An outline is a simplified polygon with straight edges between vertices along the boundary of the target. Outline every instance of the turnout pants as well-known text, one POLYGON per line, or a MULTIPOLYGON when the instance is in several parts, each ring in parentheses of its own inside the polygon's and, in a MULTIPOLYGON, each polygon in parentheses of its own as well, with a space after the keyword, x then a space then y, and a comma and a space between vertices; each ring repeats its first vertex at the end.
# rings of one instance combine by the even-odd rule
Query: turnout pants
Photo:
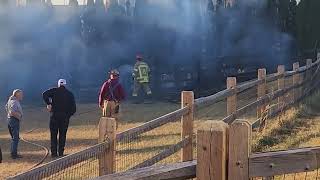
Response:
POLYGON ((69 124, 69 119, 71 118, 65 115, 57 115, 53 114, 50 118, 50 123, 49 128, 50 126, 51 147, 51 154, 54 156, 63 156, 64 152, 65 144, 66 140, 66 136, 69 124))
POLYGON ((132 96, 135 97, 137 97, 140 89, 142 88, 140 87, 142 87, 144 91, 148 96, 152 94, 152 92, 149 86, 149 83, 141 83, 135 80, 134 83, 133 92, 132 96))

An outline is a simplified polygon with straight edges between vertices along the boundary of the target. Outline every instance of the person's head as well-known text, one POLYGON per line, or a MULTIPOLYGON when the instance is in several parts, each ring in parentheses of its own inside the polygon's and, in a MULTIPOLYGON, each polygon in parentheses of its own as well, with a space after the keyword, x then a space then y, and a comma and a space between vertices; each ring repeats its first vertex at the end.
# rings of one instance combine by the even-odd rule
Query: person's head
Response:
POLYGON ((119 78, 120 73, 119 72, 118 70, 114 69, 115 70, 111 70, 109 74, 110 74, 110 79, 115 79, 119 78))
POLYGON ((65 87, 67 83, 65 79, 59 79, 58 83, 58 87, 63 87, 61 86, 65 87))
POLYGON ((17 98, 17 100, 21 101, 23 98, 23 94, 22 90, 18 89, 15 89, 12 94, 13 97, 17 98))
POLYGON ((142 61, 143 59, 142 55, 138 54, 137 56, 136 54, 136 60, 138 61, 142 61))

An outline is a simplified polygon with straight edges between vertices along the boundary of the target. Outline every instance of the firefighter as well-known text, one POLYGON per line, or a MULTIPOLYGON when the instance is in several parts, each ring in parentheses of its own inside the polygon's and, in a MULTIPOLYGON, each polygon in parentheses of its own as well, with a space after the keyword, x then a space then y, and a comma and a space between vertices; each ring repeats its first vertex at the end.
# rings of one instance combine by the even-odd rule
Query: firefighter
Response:
POLYGON ((100 91, 99 98, 99 107, 103 109, 103 116, 106 117, 112 117, 116 119, 116 123, 118 120, 118 115, 120 107, 120 103, 125 99, 125 93, 123 87, 120 82, 119 79, 120 74, 118 70, 113 70, 109 72, 109 78, 103 85, 100 91))
POLYGON ((137 55, 136 58, 137 61, 134 67, 132 75, 134 79, 134 83, 133 92, 132 96, 135 98, 135 103, 139 103, 138 98, 138 94, 141 86, 147 95, 147 101, 144 102, 149 103, 147 102, 151 103, 151 98, 152 92, 149 85, 150 79, 150 69, 147 63, 145 62, 143 62, 143 58, 142 55, 137 55))

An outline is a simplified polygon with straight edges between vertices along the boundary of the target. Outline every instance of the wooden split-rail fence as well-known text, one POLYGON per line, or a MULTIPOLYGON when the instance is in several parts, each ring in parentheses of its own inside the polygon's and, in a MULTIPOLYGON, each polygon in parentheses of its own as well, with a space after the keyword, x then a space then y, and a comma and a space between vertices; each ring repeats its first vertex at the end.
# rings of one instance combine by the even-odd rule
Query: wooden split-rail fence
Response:
POLYGON ((293 63, 292 70, 286 71, 284 65, 279 65, 276 73, 267 75, 266 69, 258 69, 258 79, 238 84, 235 77, 227 77, 227 89, 210 96, 194 99, 193 91, 183 91, 181 98, 181 108, 177 110, 133 128, 117 134, 115 120, 111 118, 101 117, 99 125, 99 144, 82 151, 43 165, 13 177, 11 179, 55 179, 61 177, 83 179, 99 177, 98 179, 110 179, 114 178, 121 179, 166 179, 186 179, 196 177, 200 179, 247 179, 255 177, 269 177, 282 174, 311 171, 317 168, 317 148, 312 148, 268 153, 252 154, 250 148, 252 129, 258 127, 262 131, 266 124, 266 111, 268 117, 273 117, 303 98, 319 86, 320 52, 316 60, 308 59, 305 66, 299 67, 299 63, 293 63), (120 150, 116 148, 120 142, 127 143, 129 139, 136 139, 143 134, 181 119, 181 140, 144 159, 136 158, 135 163, 124 168, 117 169, 118 162, 117 157, 120 150), (220 121, 214 121, 201 123, 196 134, 197 142, 195 146, 194 114, 196 110, 219 102, 226 99, 227 116, 220 121), (257 94, 256 100, 243 106, 239 106, 237 95, 250 89, 256 89, 257 94), (152 166, 181 151, 181 163, 152 166), (256 109, 257 119, 252 122, 236 120, 252 109, 256 109), (277 89, 269 93, 267 90, 270 83, 276 84, 277 89), (276 110, 270 111, 268 104, 276 101, 276 110), (303 165, 297 165, 291 162, 299 160, 305 158, 303 165), (97 161, 87 169, 85 161, 97 161), (87 174, 79 176, 80 169, 85 169, 87 174), (75 174, 71 177, 67 174, 75 174), (196 153, 197 161, 194 160, 196 153))

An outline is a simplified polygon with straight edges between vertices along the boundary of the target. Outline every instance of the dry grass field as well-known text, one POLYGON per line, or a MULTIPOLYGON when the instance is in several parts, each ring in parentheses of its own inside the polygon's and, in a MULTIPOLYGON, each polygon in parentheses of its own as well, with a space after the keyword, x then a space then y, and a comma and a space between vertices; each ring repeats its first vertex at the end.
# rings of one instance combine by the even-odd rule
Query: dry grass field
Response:
MULTIPOLYGON (((127 168, 154 155, 167 147, 180 141, 181 124, 179 120, 155 129, 140 136, 138 140, 133 140, 130 145, 123 143, 118 145, 119 154, 117 157, 118 170, 127 168)), ((98 132, 97 127, 101 113, 96 104, 79 104, 76 115, 71 119, 67 137, 66 149, 66 153, 69 154, 91 146, 97 143, 98 132)), ((0 130, 0 143, 4 157, 3 162, 0 166, 0 179, 25 171, 29 169, 43 158, 45 151, 38 147, 20 141, 19 150, 25 158, 17 160, 12 160, 9 155, 10 147, 10 138, 6 126, 5 113, 0 111, 2 119, 0 130)), ((118 131, 120 132, 132 127, 134 127, 179 108, 180 104, 161 102, 150 104, 136 104, 124 103, 121 108, 120 122, 118 131)), ((50 148, 50 139, 48 126, 49 116, 44 107, 23 105, 25 113, 25 118, 21 126, 21 137, 27 140, 44 146, 50 148)), ((195 126, 203 120, 218 120, 225 116, 226 112, 226 102, 220 102, 210 106, 202 108, 196 112, 196 121, 195 126)), ((180 159, 179 152, 160 163, 175 162, 180 159)), ((249 97, 247 92, 239 102, 242 104, 247 104, 249 97)), ((46 163, 52 160, 50 156, 45 159, 46 163)), ((248 93, 255 96, 255 91, 248 93)))
MULTIPOLYGON (((66 150, 66 154, 72 153, 93 145, 97 143, 98 132, 97 127, 100 116, 100 111, 95 104, 80 104, 78 107, 78 113, 71 119, 67 137, 66 150)), ((10 157, 10 137, 6 126, 5 113, 1 110, 0 143, 3 154, 3 163, 0 164, 0 179, 25 171, 29 169, 43 158, 45 151, 38 147, 32 146, 20 140, 19 149, 20 153, 25 157, 18 160, 12 160, 10 157)), ((26 104, 25 113, 25 118, 21 126, 21 137, 32 142, 46 146, 48 149, 50 146, 50 138, 48 126, 49 116, 44 107, 37 107, 29 108, 26 104), (31 132, 27 131, 34 130, 31 132)), ((128 103, 122 106, 122 113, 121 120, 119 127, 119 132, 142 123, 172 111, 179 107, 177 104, 157 103, 150 105, 138 104, 140 105, 132 105, 128 103)), ((52 160, 49 156, 45 161, 46 162, 52 160)))
MULTIPOLYGON (((255 133, 254 140, 254 151, 265 151, 317 145, 320 141, 318 137, 320 126, 318 115, 313 113, 320 109, 315 105, 317 96, 320 101, 320 95, 316 94, 313 98, 308 98, 301 107, 292 108, 286 112, 282 117, 269 120, 268 127, 263 133, 255 133)), ((143 134, 137 139, 127 142, 118 144, 117 149, 119 152, 117 156, 117 170, 125 169, 151 157, 169 146, 180 141, 181 124, 178 119, 176 122, 170 123, 143 134)), ((100 116, 100 111, 95 104, 79 104, 77 113, 71 120, 67 138, 66 153, 69 154, 91 146, 97 143, 97 138, 98 134, 97 127, 100 116)), ((21 142, 19 149, 24 158, 17 160, 13 160, 9 157, 10 141, 6 126, 6 121, 2 119, 0 129, 0 140, 1 146, 4 156, 3 162, 0 166, 0 179, 25 171, 29 169, 43 158, 45 152, 40 148, 21 142)), ((120 132, 143 123, 179 108, 180 104, 159 102, 151 104, 135 104, 125 103, 121 108, 121 120, 118 131, 120 132)), ((24 104, 25 110, 25 119, 22 125, 21 136, 25 139, 46 146, 48 149, 50 143, 48 126, 49 116, 44 107, 30 107, 24 104)), ((226 103, 223 101, 196 111, 196 115, 195 130, 203 120, 219 120, 226 115, 226 103)), ((253 101, 256 94, 256 90, 251 90, 240 94, 238 102, 241 106, 253 101)), ((177 153, 162 161, 161 163, 165 163, 178 162, 181 154, 177 153)), ((253 110, 241 118, 251 121, 255 120, 255 109, 251 109, 253 110)), ((46 163, 52 160, 49 155, 45 160, 46 163)), ((4 119, 5 115, 1 110, 0 114, 4 119)))

